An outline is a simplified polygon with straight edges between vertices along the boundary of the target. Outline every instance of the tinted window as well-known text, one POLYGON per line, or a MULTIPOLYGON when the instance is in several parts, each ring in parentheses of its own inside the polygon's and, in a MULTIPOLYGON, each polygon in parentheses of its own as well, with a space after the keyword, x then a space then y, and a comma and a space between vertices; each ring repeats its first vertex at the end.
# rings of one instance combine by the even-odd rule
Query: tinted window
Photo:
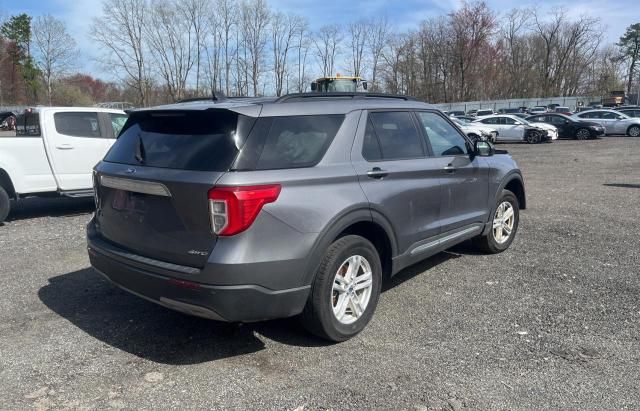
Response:
POLYGON ((60 134, 71 136, 80 137, 97 138, 101 137, 101 133, 98 118, 98 114, 95 112, 62 112, 54 114, 54 120, 56 131, 60 134))
POLYGON ((24 113, 16 116, 15 133, 16 136, 41 136, 41 132, 39 118, 39 113, 24 113))
POLYGON ((514 125, 516 124, 516 120, 508 117, 504 117, 500 118, 500 124, 509 125, 514 125))
POLYGON ((498 124, 498 118, 492 117, 494 118, 489 118, 481 120, 482 123, 487 124, 498 124))
POLYGON ((242 136, 236 137, 236 130, 240 128, 240 122, 253 120, 226 110, 205 110, 207 111, 142 112, 132 115, 124 126, 121 134, 105 158, 109 162, 167 168, 201 171, 226 171, 238 152, 238 145, 242 144, 242 136))
POLYGON ((384 159, 389 160, 424 157, 424 150, 417 130, 414 124, 411 113, 407 112, 371 112, 369 116, 363 148, 363 156, 368 160, 384 159))
POLYGON ((319 162, 333 140, 344 120, 344 115, 312 115, 310 116, 298 116, 265 118, 256 128, 270 123, 262 151, 257 162, 256 169, 276 169, 309 167, 313 166, 319 162))
POLYGON ((117 137, 124 126, 128 117, 128 116, 124 114, 120 114, 110 113, 109 116, 115 137, 117 137))
POLYGON ((605 119, 615 119, 619 117, 620 116, 618 113, 612 112, 601 112, 601 114, 600 118, 605 119))
POLYGON ((545 122, 545 117, 543 116, 538 116, 534 117, 531 117, 527 119, 527 121, 534 122, 545 122))
POLYGON ((446 156, 467 154, 467 148, 466 141, 454 127, 443 118, 435 113, 419 112, 418 115, 424 127, 425 132, 435 156, 446 156))
POLYGON ((560 116, 549 116, 549 122, 554 125, 564 125, 567 120, 568 122, 568 119, 560 116))

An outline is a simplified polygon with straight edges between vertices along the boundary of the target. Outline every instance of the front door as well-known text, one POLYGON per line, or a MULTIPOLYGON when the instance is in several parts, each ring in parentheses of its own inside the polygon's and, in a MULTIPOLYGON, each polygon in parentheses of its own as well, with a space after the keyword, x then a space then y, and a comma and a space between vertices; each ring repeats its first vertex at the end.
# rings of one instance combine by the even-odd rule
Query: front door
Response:
POLYGON ((426 145, 418 130, 413 113, 406 111, 374 111, 363 112, 358 130, 358 136, 351 152, 352 163, 358 175, 360 184, 370 204, 372 211, 383 215, 394 227, 400 255, 408 250, 410 246, 422 240, 438 235, 440 231, 439 215, 440 211, 440 176, 443 170, 427 156, 426 145))
POLYGON ((43 130, 51 164, 59 189, 64 191, 88 189, 92 187, 92 169, 104 156, 110 145, 100 121, 99 113, 90 111, 44 111, 43 130))
POLYGON ((432 155, 431 161, 440 172, 441 192, 440 220, 442 234, 462 229, 482 227, 486 222, 490 213, 488 200, 489 170, 485 159, 470 154, 470 144, 467 139, 444 118, 435 112, 418 112, 417 116, 423 128, 425 137, 430 146, 432 155))

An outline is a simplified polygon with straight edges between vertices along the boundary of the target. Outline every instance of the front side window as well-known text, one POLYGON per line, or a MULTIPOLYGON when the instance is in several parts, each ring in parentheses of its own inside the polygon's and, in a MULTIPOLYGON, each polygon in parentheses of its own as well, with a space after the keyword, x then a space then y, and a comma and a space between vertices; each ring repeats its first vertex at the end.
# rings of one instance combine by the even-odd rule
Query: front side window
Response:
POLYGON ((423 112, 419 112, 418 116, 424 128, 428 140, 435 156, 441 156, 464 155, 468 153, 467 142, 465 138, 449 123, 443 118, 435 113, 423 112))
POLYGON ((509 125, 514 125, 518 122, 514 119, 509 117, 502 117, 500 120, 500 124, 509 125))
POLYGON ((101 132, 99 124, 98 115, 96 112, 60 112, 54 114, 54 120, 56 131, 60 134, 76 137, 95 138, 101 138, 101 132))
POLYGON ((407 112, 372 112, 368 114, 368 119, 362 153, 364 158, 370 161, 383 159, 384 160, 393 160, 425 157, 424 150, 418 131, 415 127, 411 113, 407 112))

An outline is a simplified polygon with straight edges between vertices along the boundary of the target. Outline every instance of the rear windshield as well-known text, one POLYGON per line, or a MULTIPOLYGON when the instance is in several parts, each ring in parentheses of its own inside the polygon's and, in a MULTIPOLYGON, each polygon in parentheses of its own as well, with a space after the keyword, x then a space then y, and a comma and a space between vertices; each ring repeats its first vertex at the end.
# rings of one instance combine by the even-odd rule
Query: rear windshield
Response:
POLYGON ((115 163, 197 171, 224 171, 229 169, 244 141, 243 137, 251 127, 254 119, 226 110, 206 110, 202 111, 179 111, 143 112, 132 114, 112 148, 105 157, 105 161, 115 163))

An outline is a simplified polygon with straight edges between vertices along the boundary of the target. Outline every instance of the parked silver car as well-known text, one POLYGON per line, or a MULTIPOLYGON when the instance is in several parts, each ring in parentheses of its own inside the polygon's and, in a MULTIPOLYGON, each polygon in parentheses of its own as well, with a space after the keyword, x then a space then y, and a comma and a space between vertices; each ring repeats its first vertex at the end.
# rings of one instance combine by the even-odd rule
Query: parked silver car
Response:
POLYGON ((574 118, 580 120, 587 120, 601 124, 605 129, 605 134, 610 135, 615 134, 632 136, 633 137, 640 137, 640 118, 634 118, 618 111, 606 109, 597 109, 578 113, 572 116, 574 118))

